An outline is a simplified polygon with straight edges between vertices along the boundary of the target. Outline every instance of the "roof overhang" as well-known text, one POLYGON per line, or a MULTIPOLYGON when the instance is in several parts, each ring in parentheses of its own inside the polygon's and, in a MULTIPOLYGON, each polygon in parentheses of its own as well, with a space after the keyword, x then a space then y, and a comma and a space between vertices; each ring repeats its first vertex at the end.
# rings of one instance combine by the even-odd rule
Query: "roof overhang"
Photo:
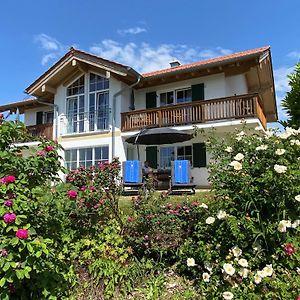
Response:
POLYGON ((41 97, 44 99, 51 99, 56 92, 57 87, 62 84, 66 85, 77 75, 90 71, 94 71, 107 77, 112 76, 128 84, 135 82, 137 77, 140 76, 137 72, 130 67, 104 59, 94 55, 72 48, 62 58, 25 89, 25 92, 36 97, 41 97))
MULTIPOLYGON (((18 109, 20 113, 23 114, 25 110, 32 109, 43 106, 46 106, 39 102, 34 98, 16 102, 12 102, 8 104, 2 105, 0 107, 0 112, 9 111, 13 113, 17 112, 18 109)), ((49 103, 51 103, 50 101, 49 103)))

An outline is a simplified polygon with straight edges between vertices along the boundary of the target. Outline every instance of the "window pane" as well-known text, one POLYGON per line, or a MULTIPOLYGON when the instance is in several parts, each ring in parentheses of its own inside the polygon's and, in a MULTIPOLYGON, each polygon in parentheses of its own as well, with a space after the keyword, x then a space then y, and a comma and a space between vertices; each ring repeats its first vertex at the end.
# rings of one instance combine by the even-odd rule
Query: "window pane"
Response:
POLYGON ((70 96, 84 93, 84 76, 82 76, 67 88, 67 96, 70 96))
POLYGON ((185 146, 185 155, 192 155, 192 146, 185 146))
POLYGON ((86 160, 92 161, 92 148, 87 148, 86 151, 86 160))
POLYGON ((106 78, 98 75, 92 74, 90 74, 90 92, 103 90, 105 89, 109 89, 109 80, 106 78))
POLYGON ((65 161, 70 161, 71 159, 71 155, 70 150, 66 150, 65 153, 65 161))
POLYGON ((79 160, 81 161, 85 161, 85 150, 87 149, 79 149, 79 160))
POLYGON ((179 156, 183 156, 184 154, 184 147, 178 147, 177 150, 177 155, 179 156))
POLYGON ((104 146, 103 148, 102 146, 102 160, 108 160, 108 159, 109 153, 108 155, 109 151, 109 147, 108 146, 104 146))

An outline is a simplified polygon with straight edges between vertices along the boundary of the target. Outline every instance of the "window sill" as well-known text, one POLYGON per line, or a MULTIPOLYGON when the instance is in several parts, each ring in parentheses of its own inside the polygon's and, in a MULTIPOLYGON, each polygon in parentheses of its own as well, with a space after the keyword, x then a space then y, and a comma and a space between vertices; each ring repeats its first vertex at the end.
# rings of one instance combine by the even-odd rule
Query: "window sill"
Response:
POLYGON ((105 134, 109 133, 111 131, 108 129, 106 130, 93 131, 85 132, 75 133, 71 133, 61 134, 60 137, 65 137, 63 138, 82 136, 90 135, 105 134))

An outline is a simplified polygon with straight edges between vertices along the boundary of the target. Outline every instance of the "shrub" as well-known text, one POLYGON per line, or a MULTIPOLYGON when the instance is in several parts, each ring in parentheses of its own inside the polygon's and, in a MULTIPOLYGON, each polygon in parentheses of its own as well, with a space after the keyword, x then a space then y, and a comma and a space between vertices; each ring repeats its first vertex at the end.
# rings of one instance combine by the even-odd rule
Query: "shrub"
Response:
POLYGON ((300 171, 299 166, 300 152, 299 131, 288 128, 286 132, 277 135, 272 131, 267 131, 266 134, 240 132, 229 136, 222 140, 212 137, 209 141, 209 149, 212 155, 213 162, 210 166, 210 179, 215 197, 204 217, 199 219, 194 232, 185 242, 182 248, 182 263, 179 269, 186 274, 197 279, 200 290, 209 298, 222 298, 227 299, 247 297, 251 299, 297 299, 300 293, 299 264, 300 260, 299 241, 300 222, 299 217, 300 171), (187 259, 193 259, 195 263, 187 265, 187 259))

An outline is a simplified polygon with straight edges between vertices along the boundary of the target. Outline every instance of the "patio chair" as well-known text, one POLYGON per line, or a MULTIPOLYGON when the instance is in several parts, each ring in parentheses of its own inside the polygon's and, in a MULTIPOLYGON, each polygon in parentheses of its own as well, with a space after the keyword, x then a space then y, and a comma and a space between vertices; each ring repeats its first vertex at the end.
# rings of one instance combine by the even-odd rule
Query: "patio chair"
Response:
POLYGON ((142 166, 140 161, 138 160, 129 160, 123 162, 123 166, 122 170, 123 170, 122 182, 123 194, 128 193, 132 194, 136 194, 138 193, 140 188, 144 188, 144 185, 142 173, 142 166))
POLYGON ((179 193, 186 193, 188 192, 192 194, 195 194, 195 189, 196 185, 193 182, 193 177, 190 176, 190 161, 188 160, 176 160, 171 162, 171 174, 169 192, 171 194, 173 194, 175 190, 179 193))

